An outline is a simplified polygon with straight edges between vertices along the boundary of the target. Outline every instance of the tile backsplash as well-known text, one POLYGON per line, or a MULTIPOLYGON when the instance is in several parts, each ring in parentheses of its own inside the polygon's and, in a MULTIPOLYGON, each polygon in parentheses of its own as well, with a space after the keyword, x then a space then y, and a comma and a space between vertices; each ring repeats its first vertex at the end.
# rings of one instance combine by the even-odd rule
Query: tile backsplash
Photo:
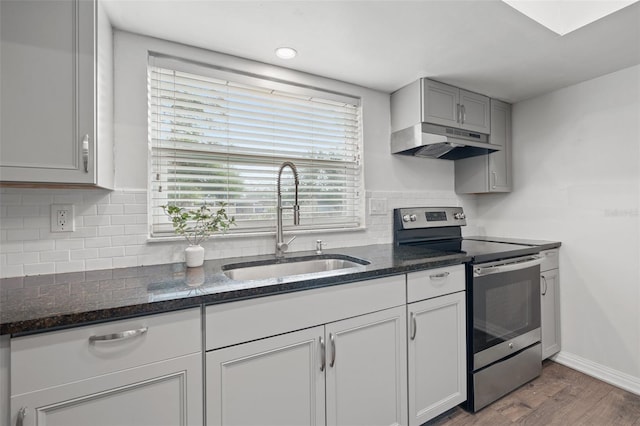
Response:
MULTIPOLYGON (((145 190, 53 189, 0 188, 0 278, 94 270, 177 262, 184 261, 184 241, 180 239, 175 241, 148 242, 147 194, 145 190), (51 204, 70 204, 74 206, 75 232, 51 233, 50 214, 51 204)), ((365 196, 366 230, 341 232, 301 232, 291 247, 292 251, 313 250, 316 239, 322 239, 326 248, 388 243, 392 241, 392 208, 414 206, 463 205, 464 199, 451 191, 413 192, 391 191, 367 191, 365 196)), ((217 236, 204 243, 207 259, 265 254, 274 252, 273 234, 256 236, 217 236)))

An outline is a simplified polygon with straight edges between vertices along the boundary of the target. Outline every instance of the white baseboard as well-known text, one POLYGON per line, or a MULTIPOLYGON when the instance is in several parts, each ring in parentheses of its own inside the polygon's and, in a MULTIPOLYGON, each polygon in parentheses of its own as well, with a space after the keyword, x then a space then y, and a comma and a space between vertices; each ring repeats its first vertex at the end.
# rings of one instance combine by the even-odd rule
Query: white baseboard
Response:
POLYGON ((561 351, 550 359, 554 361, 571 368, 596 378, 610 384, 640 396, 640 378, 619 371, 565 351, 561 351))

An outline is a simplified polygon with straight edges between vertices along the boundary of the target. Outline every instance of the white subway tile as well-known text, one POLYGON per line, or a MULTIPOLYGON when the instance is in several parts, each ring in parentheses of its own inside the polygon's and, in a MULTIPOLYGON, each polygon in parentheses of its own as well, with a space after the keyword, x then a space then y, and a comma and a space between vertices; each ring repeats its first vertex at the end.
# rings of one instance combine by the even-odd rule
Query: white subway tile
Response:
POLYGON ((39 229, 8 229, 7 232, 7 241, 27 241, 38 240, 40 236, 39 229))
POLYGON ((157 250, 152 250, 148 247, 144 245, 133 245, 129 246, 124 247, 126 256, 130 256, 146 254, 150 252, 154 252, 157 250))
POLYGON ((63 262, 55 262, 55 273, 59 273, 74 272, 81 271, 85 270, 85 260, 73 260, 75 261, 63 262))
POLYGON ((98 227, 98 235, 101 236, 109 236, 124 235, 125 233, 125 226, 123 225, 114 225, 110 226, 102 226, 98 227))
POLYGON ((112 258, 113 266, 113 268, 118 268, 129 267, 138 266, 137 257, 138 256, 126 256, 122 257, 118 257, 112 258))
POLYGON ((89 216, 94 216, 98 214, 97 211, 97 205, 93 204, 83 204, 75 208, 75 211, 76 215, 89 216))
POLYGON ((145 225, 141 225, 137 224, 135 225, 125 225, 125 231, 124 233, 129 235, 138 234, 145 234, 147 231, 147 226, 145 225))
POLYGON ((2 193, 0 195, 0 203, 4 205, 17 205, 21 204, 22 197, 20 194, 2 193))
POLYGON ((13 277, 17 277, 24 276, 24 272, 23 265, 8 265, 1 268, 0 273, 0 277, 2 278, 13 277))
POLYGON ((101 226, 110 225, 111 223, 111 217, 108 215, 86 215, 88 216, 84 216, 84 225, 88 227, 89 226, 101 226))
POLYGON ((140 236, 132 235, 120 235, 116 236, 112 236, 111 238, 112 242, 112 245, 117 246, 121 246, 136 245, 140 244, 139 237, 140 236))
POLYGON ((98 249, 96 248, 84 248, 86 249, 75 250, 71 250, 70 253, 70 259, 72 260, 85 259, 93 259, 98 258, 98 249))
POLYGON ((55 273, 55 263, 37 263, 33 264, 24 264, 23 268, 25 276, 34 275, 50 274, 55 273))
POLYGON ((70 192, 63 194, 55 194, 53 197, 53 202, 57 204, 80 204, 84 201, 82 192, 74 193, 70 192))
POLYGON ((120 257, 125 256, 125 248, 123 247, 107 247, 103 248, 98 249, 98 257, 101 258, 107 258, 120 257))
POLYGON ((39 263, 39 253, 33 252, 26 253, 7 253, 7 264, 9 265, 24 264, 39 263))
POLYGON ((50 217, 45 217, 40 216, 36 217, 24 217, 24 228, 29 229, 29 228, 48 229, 50 228, 50 217))
POLYGON ((40 261, 45 262, 55 262, 70 261, 70 252, 67 250, 60 250, 58 251, 48 251, 40 253, 40 261))
POLYGON ((23 229, 24 227, 24 219, 21 217, 6 217, 1 219, 0 222, 0 229, 23 229))
POLYGON ((112 246, 111 237, 96 237, 94 238, 89 238, 85 239, 85 247, 88 248, 97 248, 108 247, 112 246))
POLYGON ((144 193, 136 193, 135 195, 135 199, 137 204, 142 204, 146 205, 148 202, 148 195, 145 191, 144 193))
POLYGON ((106 258, 104 259, 86 259, 85 262, 86 270, 92 270, 109 269, 113 268, 113 263, 111 258, 106 258))
POLYGON ((104 215, 123 214, 124 212, 124 206, 120 204, 116 204, 112 205, 108 204, 101 204, 97 205, 97 214, 100 215, 104 215))
POLYGON ((22 249, 26 252, 47 251, 54 250, 55 246, 55 242, 51 240, 41 240, 37 241, 25 241, 22 249))
POLYGON ((84 248, 84 239, 77 239, 63 239, 55 241, 55 250, 71 250, 80 249, 84 248))
POLYGON ((147 208, 146 204, 132 204, 130 205, 125 205, 124 208, 124 213, 127 214, 143 214, 147 212, 147 208))
POLYGON ((110 204, 136 204, 136 194, 132 193, 114 192, 110 194, 110 204))
POLYGON ((138 223, 136 215, 112 215, 111 218, 111 223, 114 225, 123 225, 134 224, 138 223))

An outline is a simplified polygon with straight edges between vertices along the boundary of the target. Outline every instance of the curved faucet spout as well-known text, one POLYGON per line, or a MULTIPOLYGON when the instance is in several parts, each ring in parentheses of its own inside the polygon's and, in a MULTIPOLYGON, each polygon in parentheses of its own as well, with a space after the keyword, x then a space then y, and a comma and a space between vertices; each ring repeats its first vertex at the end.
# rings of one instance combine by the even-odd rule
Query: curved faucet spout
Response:
POLYGON ((299 179, 297 169, 295 165, 291 162, 287 161, 282 163, 279 169, 277 179, 277 210, 276 233, 276 248, 275 253, 276 257, 282 257, 288 248, 288 244, 295 238, 295 236, 289 241, 285 243, 284 241, 282 221, 282 211, 285 209, 292 209, 294 214, 294 225, 299 225, 300 216, 299 212, 298 195, 299 179), (282 204, 281 181, 282 173, 286 166, 290 168, 294 174, 295 194, 294 204, 290 207, 283 207, 282 204))

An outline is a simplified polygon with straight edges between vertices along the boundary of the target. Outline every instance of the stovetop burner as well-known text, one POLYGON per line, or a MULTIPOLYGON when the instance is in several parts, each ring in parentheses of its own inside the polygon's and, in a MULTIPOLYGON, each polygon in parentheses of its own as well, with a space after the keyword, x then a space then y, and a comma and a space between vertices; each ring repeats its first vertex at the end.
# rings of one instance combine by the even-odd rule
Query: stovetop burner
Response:
POLYGON ((466 225, 466 217, 461 207, 421 207, 419 208, 403 208, 394 210, 394 245, 402 246, 422 247, 444 252, 465 254, 472 257, 472 263, 479 263, 538 253, 539 249, 534 246, 478 240, 464 239, 461 233, 461 227, 466 225))

